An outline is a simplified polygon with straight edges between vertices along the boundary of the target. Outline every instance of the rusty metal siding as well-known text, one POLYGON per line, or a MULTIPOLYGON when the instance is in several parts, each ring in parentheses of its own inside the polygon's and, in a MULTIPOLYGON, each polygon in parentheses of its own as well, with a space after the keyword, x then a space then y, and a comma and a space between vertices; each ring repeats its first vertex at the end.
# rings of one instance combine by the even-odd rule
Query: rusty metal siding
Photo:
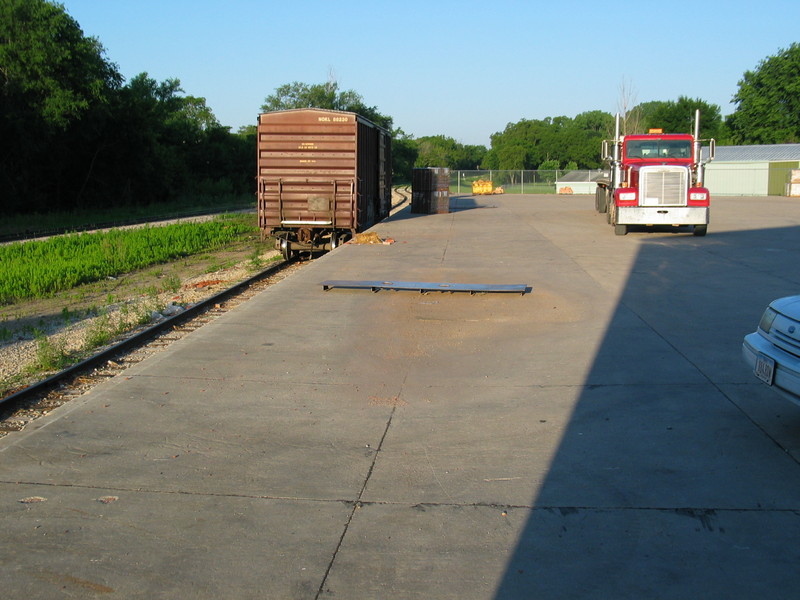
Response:
POLYGON ((259 226, 268 232, 296 227, 361 231, 388 215, 391 187, 390 144, 389 133, 353 113, 316 109, 299 109, 259 114, 258 133, 258 203, 259 226))
POLYGON ((450 169, 445 167, 429 167, 412 169, 412 190, 411 213, 442 214, 449 212, 449 197, 450 169))
POLYGON ((359 153, 358 157, 359 187, 359 194, 364 200, 359 206, 359 222, 365 222, 374 223, 378 212, 377 181, 377 173, 374 167, 378 163, 373 157, 377 156, 377 137, 374 131, 359 122, 358 139, 359 153))

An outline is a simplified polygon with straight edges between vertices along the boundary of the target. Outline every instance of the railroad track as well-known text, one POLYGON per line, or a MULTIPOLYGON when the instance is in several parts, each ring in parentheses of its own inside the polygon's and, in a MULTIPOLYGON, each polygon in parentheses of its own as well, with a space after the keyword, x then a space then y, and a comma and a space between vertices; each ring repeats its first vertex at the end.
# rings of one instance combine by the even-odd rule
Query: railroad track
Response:
POLYGON ((116 376, 131 366, 138 363, 246 301, 264 289, 292 274, 306 263, 294 259, 277 263, 249 278, 189 307, 180 313, 135 333, 82 361, 27 387, 0 399, 0 438, 11 431, 19 431, 32 421, 75 398, 81 396, 100 382, 116 376))
MULTIPOLYGON (((302 267, 304 263, 294 259, 277 263, 249 278, 207 299, 197 302, 184 311, 128 336, 121 341, 59 372, 0 399, 0 437, 24 428, 27 424, 75 398, 81 396, 97 384, 113 377, 202 326, 302 267)), ((395 188, 392 200, 391 213, 400 210, 410 202, 412 193, 409 186, 395 188)))
POLYGON ((398 187, 393 190, 392 206, 391 207, 390 213, 393 213, 406 205, 406 203, 410 202, 412 193, 411 186, 406 185, 402 187, 398 187))

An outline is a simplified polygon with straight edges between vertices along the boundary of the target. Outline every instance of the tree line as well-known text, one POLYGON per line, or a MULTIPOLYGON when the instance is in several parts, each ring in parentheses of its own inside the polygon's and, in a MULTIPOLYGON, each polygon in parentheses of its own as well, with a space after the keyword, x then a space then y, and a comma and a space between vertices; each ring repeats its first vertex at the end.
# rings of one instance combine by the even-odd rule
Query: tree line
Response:
MULTIPOLYGON (((723 119, 720 107, 700 99, 681 96, 676 101, 649 101, 628 108, 628 98, 621 98, 622 134, 646 133, 650 128, 658 128, 668 133, 692 133, 695 110, 701 111, 700 135, 704 139, 713 138, 723 145, 779 144, 800 142, 800 44, 794 42, 790 47, 762 60, 755 70, 745 72, 732 99, 736 107, 733 113, 723 119)), ((523 119, 507 125, 505 129, 492 135, 490 149, 480 146, 466 146, 444 136, 425 137, 414 140, 400 138, 401 143, 408 145, 415 166, 444 166, 461 170, 477 169, 516 170, 596 169, 601 167, 600 149, 603 139, 613 138, 616 118, 610 113, 595 110, 582 113, 572 118, 563 116, 541 119, 523 119)))
POLYGON ((250 133, 232 134, 217 121, 204 99, 184 95, 177 78, 158 82, 143 72, 126 83, 114 64, 107 60, 99 40, 85 36, 77 22, 58 4, 45 0, 0 0, 0 186, 4 212, 15 214, 161 202, 185 195, 243 194, 250 191, 255 170, 255 140, 250 133))
MULTIPOLYGON (((0 0, 0 192, 6 213, 28 213, 122 205, 150 204, 190 196, 227 196, 254 193, 256 126, 246 127, 234 132, 219 123, 204 98, 185 95, 177 78, 159 82, 142 72, 126 83, 97 38, 87 37, 63 6, 50 0, 0 0)), ((265 98, 261 111, 314 107, 356 112, 393 132, 393 170, 396 181, 410 181, 411 168, 431 166, 461 170, 592 169, 600 167, 600 143, 613 135, 614 116, 598 109, 577 115, 518 120, 492 135, 490 147, 464 144, 442 134, 416 138, 395 127, 392 119, 352 90, 341 90, 334 80, 322 84, 288 83, 265 98)), ((743 74, 733 99, 736 112, 723 119, 718 106, 697 98, 680 97, 676 100, 647 102, 622 110, 624 133, 638 133, 657 126, 668 132, 689 132, 695 109, 701 109, 701 138, 715 137, 721 144, 762 144, 800 142, 800 44, 794 43, 743 74)))

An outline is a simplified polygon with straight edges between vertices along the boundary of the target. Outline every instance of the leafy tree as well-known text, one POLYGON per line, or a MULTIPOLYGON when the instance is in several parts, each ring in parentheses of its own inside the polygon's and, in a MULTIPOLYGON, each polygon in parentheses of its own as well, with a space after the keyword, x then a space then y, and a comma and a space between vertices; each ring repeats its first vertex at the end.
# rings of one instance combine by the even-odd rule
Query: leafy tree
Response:
POLYGON ((496 148, 492 147, 486 153, 483 160, 480 165, 481 168, 485 170, 498 170, 500 162, 498 154, 496 148))
POLYGON ((733 115, 730 115, 724 119, 720 126, 717 134, 715 137, 717 144, 722 145, 734 145, 739 143, 735 141, 732 129, 730 125, 730 120, 733 115))
POLYGON ((391 130, 392 126, 392 118, 380 113, 376 107, 370 107, 365 104, 361 95, 352 90, 339 91, 338 82, 330 81, 324 84, 309 84, 297 82, 282 85, 276 89, 274 94, 267 96, 261 108, 262 112, 302 108, 316 108, 352 112, 356 113, 385 128, 391 130))
POLYGON ((116 111, 126 117, 118 123, 120 143, 114 145, 114 153, 118 161, 113 168, 117 173, 121 187, 120 191, 126 203, 146 203, 164 201, 187 183, 187 175, 183 169, 180 153, 185 142, 192 144, 196 143, 195 129, 180 120, 179 115, 183 107, 179 79, 169 79, 160 83, 145 73, 139 73, 119 93, 116 111))
POLYGON ((120 161, 116 166, 126 203, 145 203, 168 200, 184 194, 197 193, 216 195, 245 193, 250 190, 255 169, 255 134, 232 135, 227 127, 221 126, 203 97, 183 96, 179 79, 168 79, 159 83, 144 72, 133 78, 121 91, 117 110, 126 117, 118 125, 123 143, 115 147, 120 161))
POLYGON ((418 156, 419 150, 416 142, 412 136, 406 134, 402 129, 398 128, 393 132, 392 153, 392 162, 393 180, 396 182, 410 182, 412 177, 411 173, 418 156))
POLYGON ((529 153, 527 148, 520 143, 502 144, 497 150, 498 169, 507 170, 521 170, 529 168, 529 153))
POLYGON ((608 130, 613 127, 613 116, 602 111, 590 111, 578 115, 573 119, 563 116, 538 120, 524 120, 508 124, 504 131, 491 136, 492 148, 486 155, 483 166, 492 169, 535 169, 548 160, 554 160, 560 163, 573 162, 581 168, 596 168, 600 166, 600 150, 602 139, 608 135, 608 130))
POLYGON ((451 169, 464 170, 473 169, 481 163, 486 152, 485 146, 465 145, 449 137, 442 135, 422 137, 416 140, 418 155, 414 165, 418 167, 446 167, 451 169))
POLYGON ((106 102, 109 90, 118 86, 122 80, 115 67, 105 59, 103 47, 97 39, 85 37, 77 22, 68 15, 61 6, 44 0, 4 0, 0 5, 0 76, 2 80, 2 97, 3 115, 25 108, 28 114, 33 114, 45 124, 62 130, 85 114, 96 102, 106 102))
POLYGON ((800 44, 794 42, 789 48, 780 50, 777 54, 762 60, 754 71, 746 71, 738 84, 739 88, 733 99, 736 109, 727 121, 734 143, 749 144, 800 143, 800 44))
POLYGON ((557 172, 560 166, 559 161, 550 159, 551 160, 546 160, 539 165, 538 170, 543 172, 543 180, 549 183, 553 183, 557 177, 557 172))
POLYGON ((256 171, 256 134, 231 134, 228 127, 217 125, 206 128, 201 132, 197 143, 188 149, 186 156, 186 170, 193 175, 190 182, 182 192, 215 196, 226 195, 237 195, 255 192, 254 175, 256 171))
POLYGON ((241 193, 253 190, 255 166, 255 136, 235 135, 220 125, 203 98, 184 96, 177 78, 158 83, 143 72, 125 85, 115 66, 105 58, 103 47, 97 39, 84 36, 77 22, 68 15, 62 5, 46 0, 0 0, 0 141, 0 187, 4 195, 4 209, 10 213, 25 213, 124 203, 150 203, 190 193, 241 193))
POLYGON ((220 127, 220 124, 211 110, 206 104, 205 98, 199 97, 187 96, 182 98, 181 107, 173 114, 172 118, 177 121, 182 121, 193 124, 197 128, 202 131, 206 131, 211 129, 220 127))
POLYGON ((274 94, 267 96, 261 110, 265 112, 302 108, 321 108, 342 110, 337 104, 336 91, 338 87, 337 83, 317 84, 310 85, 298 82, 292 82, 281 86, 276 89, 274 94))
POLYGON ((650 127, 663 127, 657 124, 650 125, 653 121, 653 114, 663 108, 665 101, 650 101, 639 104, 631 110, 636 113, 636 117, 633 121, 637 127, 628 129, 626 134, 639 134, 646 133, 650 127))
POLYGON ((462 170, 476 169, 480 168, 480 165, 487 152, 486 146, 481 145, 465 145, 461 147, 460 156, 454 168, 462 170))
POLYGON ((541 148, 547 138, 550 119, 543 121, 523 119, 516 123, 509 123, 503 132, 494 133, 491 137, 492 150, 487 154, 483 167, 501 170, 518 169, 531 169, 546 158, 541 153, 541 148))
POLYGON ((553 151, 553 156, 559 157, 562 163, 576 163, 576 168, 587 169, 599 168, 602 164, 600 156, 603 139, 609 138, 613 135, 614 119, 608 112, 596 110, 579 114, 568 123, 560 135, 560 142, 561 148, 557 153, 553 151))
POLYGON ((425 136, 417 139, 417 157, 414 167, 449 167, 451 163, 450 158, 453 155, 455 147, 455 141, 443 135, 436 136, 425 136))
POLYGON ((699 108, 701 114, 700 125, 700 135, 703 139, 719 137, 722 120, 719 105, 710 104, 700 99, 691 99, 681 95, 677 101, 648 102, 642 110, 645 131, 651 128, 661 128, 666 133, 693 133, 695 113, 699 108))
POLYGON ((575 127, 582 131, 589 133, 598 134, 601 138, 606 136, 610 128, 613 127, 614 119, 609 113, 599 110, 595 110, 578 114, 573 121, 575 127))
POLYGON ((77 22, 68 15, 60 5, 43 0, 3 0, 0 4, 0 139, 4 140, 0 153, 0 184, 7 198, 6 208, 9 212, 59 207, 82 193, 93 171, 98 153, 93 141, 110 118, 108 105, 122 80, 114 65, 107 61, 99 41, 84 36, 77 22))

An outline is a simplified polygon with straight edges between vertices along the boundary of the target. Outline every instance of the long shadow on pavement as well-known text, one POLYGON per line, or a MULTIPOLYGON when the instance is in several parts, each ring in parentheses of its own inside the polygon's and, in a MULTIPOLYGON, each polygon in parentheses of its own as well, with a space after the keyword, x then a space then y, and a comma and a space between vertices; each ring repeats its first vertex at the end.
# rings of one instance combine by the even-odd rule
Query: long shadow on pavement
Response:
POLYGON ((565 409, 563 435, 546 476, 529 507, 520 507, 527 519, 496 593, 497 600, 565 598, 791 598, 800 588, 797 541, 800 537, 800 465, 795 450, 800 436, 800 410, 758 383, 742 362, 740 348, 743 335, 753 330, 765 305, 774 298, 795 293, 800 283, 798 229, 784 228, 711 234, 704 239, 683 235, 645 238, 585 383, 575 393, 574 405, 565 409))

